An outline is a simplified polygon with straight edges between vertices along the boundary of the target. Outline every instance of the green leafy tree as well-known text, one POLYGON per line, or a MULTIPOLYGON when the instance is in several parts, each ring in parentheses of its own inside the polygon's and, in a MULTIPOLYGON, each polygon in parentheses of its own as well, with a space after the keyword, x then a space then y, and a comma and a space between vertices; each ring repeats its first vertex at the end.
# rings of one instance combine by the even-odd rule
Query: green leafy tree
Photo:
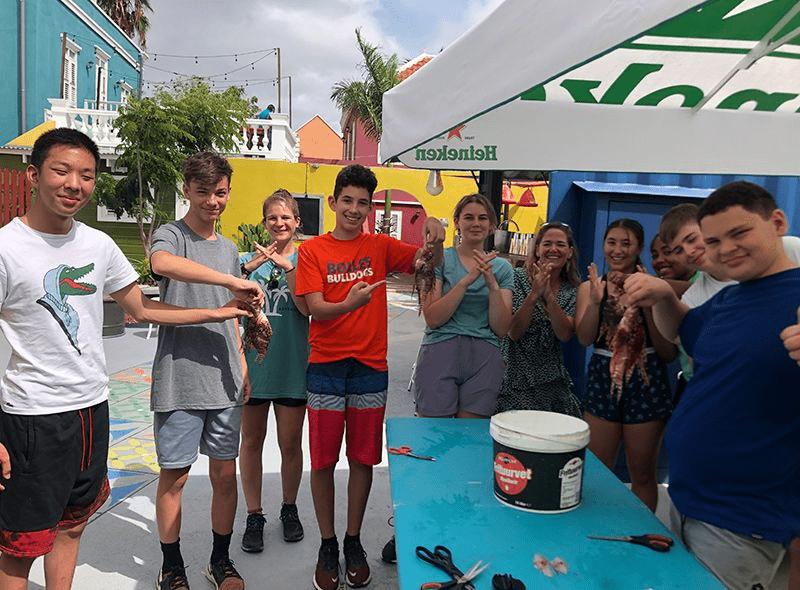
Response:
POLYGON ((120 28, 130 37, 138 36, 142 48, 146 47, 146 36, 150 26, 150 22, 146 12, 152 12, 152 8, 150 4, 150 0, 97 0, 97 3, 120 28))
MULTIPOLYGON (((362 61, 359 65, 362 75, 361 80, 344 80, 335 84, 331 92, 331 99, 344 112, 352 112, 361 123, 366 135, 379 143, 382 131, 382 95, 399 83, 400 60, 396 54, 388 56, 381 52, 380 48, 365 41, 361 36, 360 29, 355 29, 356 37, 362 56, 362 61)), ((383 233, 391 233, 391 191, 387 191, 384 209, 383 233)))
POLYGON ((182 151, 187 155, 206 150, 216 150, 226 154, 237 151, 236 137, 240 136, 241 128, 246 120, 257 112, 256 97, 246 99, 243 88, 232 86, 221 92, 212 92, 208 85, 197 78, 187 81, 176 82, 171 90, 162 90, 157 95, 159 102, 167 109, 172 108, 181 113, 189 124, 184 128, 191 138, 180 142, 182 151))
POLYGON ((236 152, 236 138, 245 119, 255 111, 254 101, 245 99, 241 89, 231 88, 222 93, 212 93, 206 84, 197 79, 157 92, 155 96, 141 99, 131 98, 128 104, 122 107, 114 123, 119 139, 117 167, 126 170, 125 176, 115 182, 106 177, 102 178, 95 192, 97 202, 121 217, 124 213, 136 219, 145 254, 149 259, 151 238, 154 231, 171 213, 175 195, 182 180, 181 165, 186 157, 199 151, 213 149, 225 153, 236 152))

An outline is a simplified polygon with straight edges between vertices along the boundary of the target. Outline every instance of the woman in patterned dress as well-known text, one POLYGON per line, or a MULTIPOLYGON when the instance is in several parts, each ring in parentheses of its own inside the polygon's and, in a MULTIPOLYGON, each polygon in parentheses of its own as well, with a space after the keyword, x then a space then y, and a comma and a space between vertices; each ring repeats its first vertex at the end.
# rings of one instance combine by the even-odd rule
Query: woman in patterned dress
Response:
POLYGON ((580 279, 577 269, 577 254, 571 230, 566 224, 556 221, 544 224, 537 235, 533 248, 524 266, 515 270, 512 307, 514 315, 508 337, 504 339, 502 349, 506 366, 500 395, 497 404, 496 412, 518 409, 547 411, 582 417, 582 407, 572 388, 572 382, 564 364, 561 343, 569 340, 573 335, 576 294, 580 279))

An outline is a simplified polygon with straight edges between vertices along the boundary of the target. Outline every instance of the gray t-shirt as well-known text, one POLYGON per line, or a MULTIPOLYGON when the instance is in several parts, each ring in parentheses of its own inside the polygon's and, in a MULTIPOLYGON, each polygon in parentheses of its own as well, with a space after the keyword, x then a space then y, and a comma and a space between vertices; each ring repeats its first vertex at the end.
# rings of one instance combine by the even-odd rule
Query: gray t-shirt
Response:
MULTIPOLYGON (((161 412, 183 409, 219 409, 240 405, 242 401, 242 365, 236 337, 237 323, 233 321, 189 326, 160 326, 157 348, 152 371, 151 410, 161 412)), ((239 258, 236 246, 218 233, 215 240, 204 239, 193 232, 181 219, 159 227, 153 235, 151 252, 164 251, 187 258, 224 273, 240 276, 239 258)), ((161 301, 186 307, 215 308, 222 306, 232 298, 231 293, 223 287, 177 281, 162 276, 159 286, 161 301)))

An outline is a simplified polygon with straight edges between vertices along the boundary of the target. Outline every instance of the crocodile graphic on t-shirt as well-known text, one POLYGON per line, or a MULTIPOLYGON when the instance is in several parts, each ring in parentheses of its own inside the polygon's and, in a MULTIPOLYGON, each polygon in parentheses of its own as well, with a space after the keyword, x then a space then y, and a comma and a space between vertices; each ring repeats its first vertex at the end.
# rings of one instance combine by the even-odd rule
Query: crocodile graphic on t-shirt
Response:
POLYGON ((45 295, 36 301, 50 312, 63 330, 73 347, 81 354, 78 344, 78 331, 80 320, 76 310, 67 302, 67 298, 72 295, 89 295, 96 292, 97 287, 89 283, 77 282, 94 269, 94 262, 79 268, 71 267, 63 264, 47 272, 44 277, 44 285, 45 295))

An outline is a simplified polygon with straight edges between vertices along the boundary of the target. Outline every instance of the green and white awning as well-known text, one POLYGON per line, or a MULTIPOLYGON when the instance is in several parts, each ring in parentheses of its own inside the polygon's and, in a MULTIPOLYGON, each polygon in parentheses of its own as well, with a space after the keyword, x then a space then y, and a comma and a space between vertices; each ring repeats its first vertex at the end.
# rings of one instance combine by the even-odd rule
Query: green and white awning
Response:
POLYGON ((793 0, 508 0, 407 80, 384 95, 381 157, 386 160, 396 157, 408 166, 435 169, 560 169, 659 172, 799 175, 800 167, 800 2, 793 0))

